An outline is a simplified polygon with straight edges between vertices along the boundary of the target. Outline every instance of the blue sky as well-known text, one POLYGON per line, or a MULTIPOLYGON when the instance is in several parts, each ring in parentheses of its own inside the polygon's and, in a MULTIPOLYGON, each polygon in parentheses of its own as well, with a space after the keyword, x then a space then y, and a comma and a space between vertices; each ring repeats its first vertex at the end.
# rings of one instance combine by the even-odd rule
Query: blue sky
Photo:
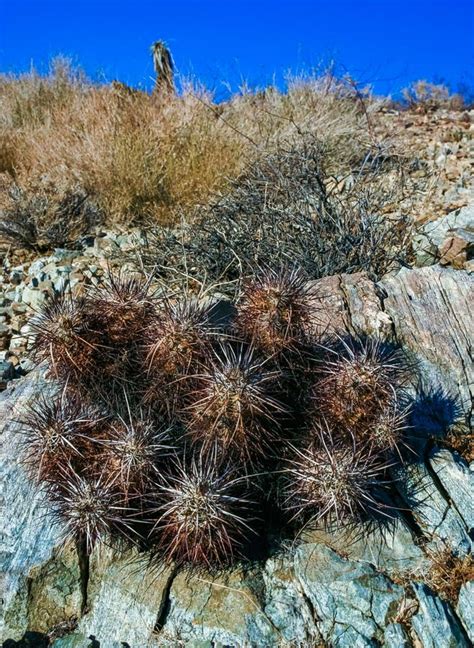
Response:
POLYGON ((372 83, 377 93, 394 93, 414 79, 445 80, 454 86, 463 81, 474 87, 474 0, 227 0, 0 0, 0 72, 28 71, 32 63, 42 71, 50 58, 59 54, 69 56, 93 78, 107 80, 117 79, 135 86, 151 87, 153 71, 148 47, 154 40, 164 39, 171 48, 178 71, 196 77, 215 90, 218 96, 226 94, 226 81, 235 90, 244 79, 251 85, 263 86, 274 79, 280 84, 287 70, 295 72, 325 64, 332 60, 359 80, 372 83))

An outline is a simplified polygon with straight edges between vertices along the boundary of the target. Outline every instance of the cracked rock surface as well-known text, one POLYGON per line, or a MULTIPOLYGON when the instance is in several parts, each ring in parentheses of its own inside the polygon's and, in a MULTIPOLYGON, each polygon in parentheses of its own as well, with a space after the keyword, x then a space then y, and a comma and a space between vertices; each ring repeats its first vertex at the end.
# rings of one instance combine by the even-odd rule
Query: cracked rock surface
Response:
POLYGON ((381 336, 399 341, 418 361, 423 378, 424 400, 415 413, 417 427, 425 433, 419 440, 421 460, 399 474, 399 497, 404 513, 395 523, 364 538, 318 532, 309 533, 299 544, 276 553, 263 562, 215 576, 200 572, 196 574, 170 569, 147 571, 144 558, 134 553, 117 556, 110 550, 98 550, 92 555, 87 579, 82 572, 74 548, 60 549, 60 530, 50 525, 41 495, 31 486, 19 462, 18 416, 25 404, 49 388, 41 369, 11 383, 0 395, 0 466, 2 510, 0 559, 1 581, 0 639, 8 646, 27 645, 18 643, 29 631, 56 648, 104 648, 180 646, 287 647, 311 646, 415 648, 468 646, 474 639, 473 582, 462 585, 457 601, 443 600, 427 583, 432 554, 425 549, 450 547, 453 552, 465 557, 472 551, 472 472, 466 460, 442 441, 448 427, 455 424, 467 435, 470 431, 474 383, 471 354, 473 289, 472 278, 467 271, 436 265, 399 272, 375 284, 364 274, 334 276, 317 282, 323 305, 317 325, 381 336))

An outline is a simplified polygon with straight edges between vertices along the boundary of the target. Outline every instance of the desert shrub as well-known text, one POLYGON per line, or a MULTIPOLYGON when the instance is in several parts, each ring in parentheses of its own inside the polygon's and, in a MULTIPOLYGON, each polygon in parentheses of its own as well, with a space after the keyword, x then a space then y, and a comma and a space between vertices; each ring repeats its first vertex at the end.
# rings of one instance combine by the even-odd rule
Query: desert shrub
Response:
POLYGON ((182 210, 208 203, 210 199, 226 193, 231 180, 238 178, 251 162, 284 146, 291 148, 302 133, 317 134, 324 142, 325 160, 330 173, 346 173, 353 158, 359 156, 371 139, 367 118, 377 109, 379 102, 356 91, 352 82, 327 74, 289 79, 285 92, 272 88, 262 91, 241 91, 219 105, 214 102, 212 94, 201 87, 182 81, 182 93, 158 96, 112 84, 104 85, 94 84, 62 59, 53 65, 49 74, 42 76, 35 72, 18 76, 0 76, 0 130, 7 170, 13 167, 19 184, 37 183, 46 173, 50 180, 70 188, 79 185, 96 197, 111 223, 140 223, 147 219, 163 224, 176 224, 182 210), (12 140, 15 144, 14 157, 11 145, 12 140))
POLYGON ((142 259, 146 265, 169 277, 188 274, 202 280, 206 277, 214 280, 233 281, 259 267, 277 268, 297 264, 312 279, 339 273, 364 271, 377 278, 405 261, 409 257, 410 220, 406 215, 387 214, 402 197, 404 190, 402 177, 398 175, 398 160, 393 161, 371 152, 354 165, 353 172, 337 184, 324 167, 325 154, 321 144, 305 137, 299 147, 266 156, 256 162, 237 180, 233 182, 231 191, 223 199, 200 211, 197 217, 176 232, 159 228, 151 231, 142 259), (393 170, 392 182, 381 176, 384 163, 393 170))
POLYGON ((452 94, 446 85, 431 83, 420 79, 401 91, 405 101, 409 108, 425 113, 442 108, 446 108, 460 110, 464 109, 464 101, 462 95, 458 94, 452 94))
MULTIPOLYGON (((284 288, 282 315, 291 336, 282 335, 281 323, 270 317, 259 319, 258 333, 263 345, 255 341, 245 299, 236 302, 228 317, 211 326, 210 306, 171 292, 154 292, 149 281, 111 275, 104 286, 81 296, 55 297, 33 321, 35 359, 49 362, 49 371, 59 388, 57 399, 44 399, 32 406, 24 419, 23 460, 32 476, 48 495, 52 516, 64 529, 65 539, 75 540, 88 556, 96 544, 136 545, 150 553, 151 562, 164 561, 220 568, 235 560, 251 556, 272 520, 280 520, 279 533, 297 535, 310 526, 320 523, 329 528, 358 524, 381 515, 390 517, 388 466, 403 460, 396 447, 404 441, 406 414, 399 397, 409 372, 399 352, 386 350, 379 342, 345 341, 345 356, 339 341, 315 339, 303 325, 317 307, 313 295, 301 289, 297 272, 271 273, 271 283, 284 288), (305 368, 305 380, 293 380, 294 361, 305 368), (341 392, 344 402, 340 403, 330 385, 341 392), (378 430, 381 415, 385 415, 383 435, 378 430), (310 405, 303 410, 299 405, 304 399, 310 405)), ((268 275, 255 280, 254 286, 267 286, 268 275)))
POLYGON ((103 222, 103 213, 85 191, 80 188, 62 190, 51 185, 24 188, 15 184, 9 188, 8 197, 3 208, 0 212, 0 237, 17 247, 39 252, 52 248, 73 246, 81 236, 92 231, 103 222))

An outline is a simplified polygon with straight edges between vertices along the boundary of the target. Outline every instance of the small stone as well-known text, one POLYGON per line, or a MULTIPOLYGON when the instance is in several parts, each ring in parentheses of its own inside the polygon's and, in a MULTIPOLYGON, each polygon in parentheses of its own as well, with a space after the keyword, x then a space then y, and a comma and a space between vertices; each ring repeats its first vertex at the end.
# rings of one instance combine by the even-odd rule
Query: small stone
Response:
POLYGON ((40 290, 31 288, 27 286, 23 292, 22 299, 24 303, 30 306, 35 310, 39 310, 44 302, 45 298, 44 294, 40 290))
POLYGON ((17 333, 20 332, 20 331, 26 320, 26 318, 23 314, 18 316, 16 315, 11 318, 10 322, 10 326, 13 332, 17 333))
POLYGON ((474 248, 474 234, 467 232, 465 233, 464 237, 460 236, 461 232, 460 230, 457 234, 446 239, 440 248, 440 265, 446 265, 450 264, 458 268, 462 268, 467 260, 469 255, 474 248))
POLYGON ((9 346, 9 338, 5 337, 1 337, 3 338, 0 338, 0 350, 8 350, 9 346))
POLYGON ((72 270, 72 266, 70 265, 59 265, 56 267, 57 273, 62 274, 69 274, 72 270))
POLYGON ((30 372, 31 371, 35 368, 35 364, 31 359, 27 358, 22 358, 20 361, 20 365, 22 370, 25 374, 30 372))
POLYGON ((16 271, 15 271, 10 274, 10 283, 14 285, 19 285, 21 282, 23 277, 23 273, 16 271))
POLYGON ((10 354, 8 359, 14 367, 17 367, 19 365, 20 361, 18 357, 14 354, 10 354))
POLYGON ((16 314, 22 314, 27 312, 27 308, 25 304, 20 302, 12 302, 11 307, 12 311, 16 314))
POLYGON ((11 330, 9 326, 5 325, 1 324, 3 325, 0 325, 0 338, 5 337, 7 337, 11 332, 11 330))
POLYGON ((69 279, 64 276, 60 276, 59 278, 54 280, 53 283, 54 288, 56 292, 61 293, 66 292, 66 288, 68 287, 69 283, 69 279))
POLYGON ((54 290, 53 282, 49 280, 44 280, 39 283, 38 289, 43 293, 51 294, 55 291, 54 290))
POLYGON ((31 276, 35 276, 39 274, 46 264, 46 261, 43 259, 38 259, 31 264, 28 270, 28 274, 31 276))

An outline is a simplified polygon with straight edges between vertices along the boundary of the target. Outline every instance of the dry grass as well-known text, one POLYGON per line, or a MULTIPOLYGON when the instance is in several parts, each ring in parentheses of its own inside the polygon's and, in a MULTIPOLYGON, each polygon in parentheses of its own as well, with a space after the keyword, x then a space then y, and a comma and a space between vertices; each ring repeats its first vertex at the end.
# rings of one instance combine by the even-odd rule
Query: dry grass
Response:
POLYGON ((428 113, 443 108, 455 110, 462 110, 465 106, 465 102, 462 94, 451 93, 448 87, 442 84, 436 84, 423 80, 419 80, 402 90, 404 100, 410 108, 422 113, 428 113))
POLYGON ((406 572, 391 576, 396 583, 409 588, 414 580, 423 582, 442 598, 455 606, 458 600, 460 590, 464 584, 474 580, 474 559, 472 555, 458 555, 454 554, 451 547, 438 550, 426 548, 426 553, 431 562, 429 569, 424 569, 422 574, 418 571, 406 572))
POLYGON ((209 91, 185 84, 180 95, 153 96, 116 83, 109 85, 94 85, 64 60, 54 61, 49 75, 41 76, 34 72, 19 76, 4 75, 0 77, 0 176, 15 182, 25 191, 44 182, 81 189, 94 199, 115 225, 151 220, 164 224, 174 223, 183 210, 208 202, 211 197, 225 192, 230 180, 237 178, 248 165, 261 155, 292 145, 303 134, 315 135, 321 143, 329 173, 340 175, 350 170, 354 160, 361 158, 373 142, 367 116, 377 108, 377 102, 360 94, 349 80, 336 79, 331 75, 290 80, 285 94, 271 87, 261 92, 242 92, 222 104, 215 104, 209 91))
POLYGON ((432 550, 429 554, 432 564, 429 571, 425 577, 425 581, 434 591, 453 604, 456 604, 461 587, 466 583, 474 580, 474 560, 472 555, 464 556, 456 556, 448 547, 446 550, 436 553, 432 550))

